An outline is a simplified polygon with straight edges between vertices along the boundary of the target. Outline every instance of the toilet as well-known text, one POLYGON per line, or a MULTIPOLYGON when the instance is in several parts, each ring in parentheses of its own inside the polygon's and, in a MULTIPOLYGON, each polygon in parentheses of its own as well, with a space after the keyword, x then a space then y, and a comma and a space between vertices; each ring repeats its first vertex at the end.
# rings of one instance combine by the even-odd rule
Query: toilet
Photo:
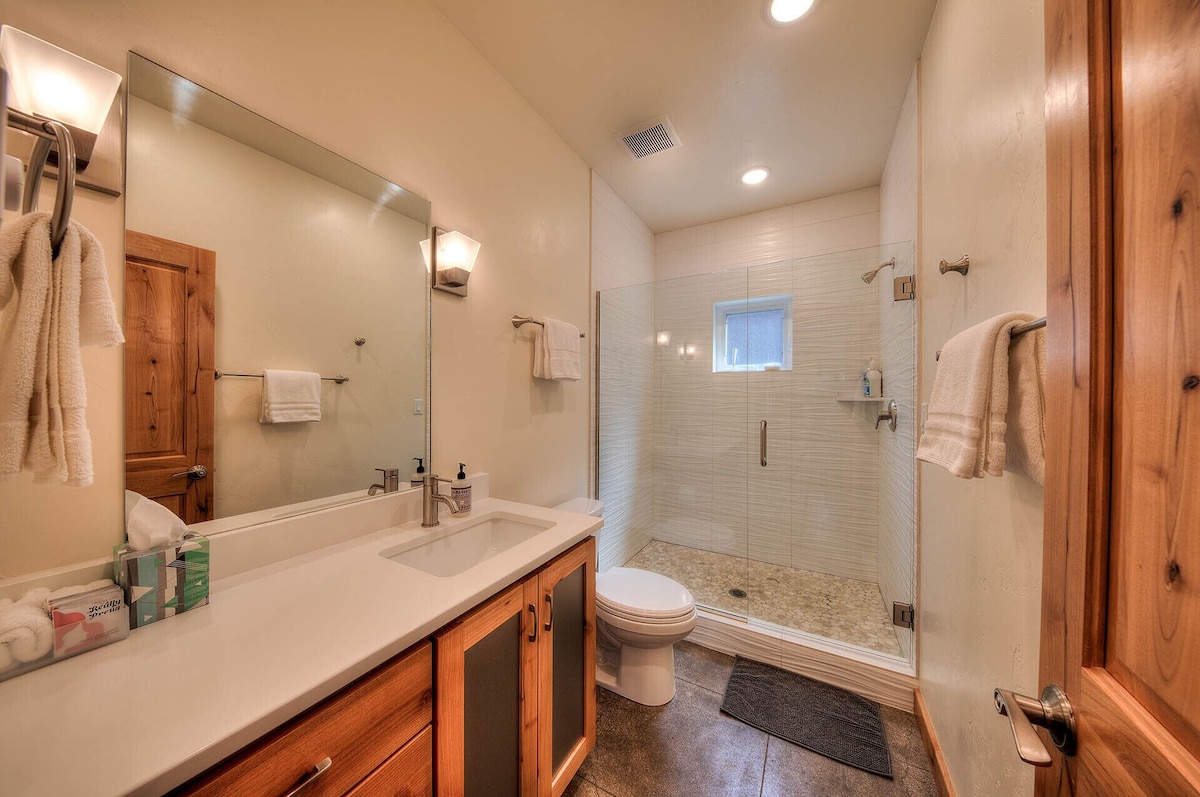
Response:
MULTIPOLYGON (((641 704, 655 706, 669 702, 675 695, 673 645, 687 636, 696 626, 695 599, 684 586, 665 576, 635 568, 614 567, 596 576, 596 609, 598 640, 596 679, 598 684, 615 693, 641 704)), ((604 505, 595 499, 577 498, 559 505, 556 509, 601 517, 604 505)))

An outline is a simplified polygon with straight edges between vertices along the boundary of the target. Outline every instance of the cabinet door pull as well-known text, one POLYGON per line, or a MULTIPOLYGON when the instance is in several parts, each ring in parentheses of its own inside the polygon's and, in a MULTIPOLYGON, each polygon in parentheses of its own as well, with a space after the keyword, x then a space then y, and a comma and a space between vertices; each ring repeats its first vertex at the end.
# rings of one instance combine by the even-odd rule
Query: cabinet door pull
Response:
POLYGON ((538 630, 538 622, 536 606, 532 603, 528 605, 528 610, 532 618, 532 627, 528 639, 531 642, 536 642, 538 630))
POLYGON ((548 609, 548 619, 544 626, 544 631, 549 631, 552 629, 553 619, 553 598, 552 593, 546 593, 545 598, 548 609))
POLYGON ((302 792, 330 768, 332 764, 331 758, 327 757, 316 764, 316 770, 305 777, 294 789, 287 793, 284 797, 294 797, 302 792))

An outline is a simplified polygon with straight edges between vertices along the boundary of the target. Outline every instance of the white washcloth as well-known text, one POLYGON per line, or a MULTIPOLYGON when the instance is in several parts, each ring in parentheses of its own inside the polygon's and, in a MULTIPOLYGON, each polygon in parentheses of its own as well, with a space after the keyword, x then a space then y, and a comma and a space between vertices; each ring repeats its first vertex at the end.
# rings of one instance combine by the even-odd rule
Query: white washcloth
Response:
POLYGON ((125 495, 126 519, 126 532, 131 550, 141 551, 157 548, 180 541, 188 531, 186 524, 170 510, 158 503, 135 492, 126 490, 125 495))
POLYGON ((958 478, 980 478, 987 474, 1002 476, 1006 459, 1006 419, 1009 401, 1009 346, 1011 329, 1033 319, 1029 314, 1007 313, 992 318, 955 335, 943 348, 937 368, 924 431, 917 452, 917 458, 943 467, 958 478))
MULTIPOLYGON (((39 601, 26 601, 28 594, 21 601, 6 606, 0 609, 0 647, 5 647, 10 660, 6 663, 11 666, 11 659, 21 662, 29 662, 40 658, 49 653, 53 646, 53 628, 50 616, 44 605, 37 605, 39 601)), ((4 661, 0 661, 0 671, 7 668, 4 661)), ((44 604, 44 598, 39 602, 44 604)))
POLYGON ((1041 486, 1045 481, 1045 393, 1046 371, 1046 330, 1041 328, 1024 334, 1015 339, 1010 346, 1008 380, 1010 393, 1007 420, 1007 453, 1006 470, 1027 475, 1041 486))
POLYGON ((542 317, 535 333, 533 377, 550 380, 568 380, 575 381, 581 378, 580 338, 579 329, 570 323, 542 317))
POLYGON ((49 213, 33 213, 21 217, 0 227, 0 345, 0 480, 14 480, 22 469, 33 470, 37 481, 87 487, 93 479, 91 443, 86 424, 86 391, 80 345, 110 346, 124 342, 110 293, 102 248, 94 236, 82 226, 71 221, 57 258, 52 258, 49 213))
POLYGON ((259 423, 313 422, 321 420, 321 382, 319 374, 312 372, 269 369, 264 371, 259 423))

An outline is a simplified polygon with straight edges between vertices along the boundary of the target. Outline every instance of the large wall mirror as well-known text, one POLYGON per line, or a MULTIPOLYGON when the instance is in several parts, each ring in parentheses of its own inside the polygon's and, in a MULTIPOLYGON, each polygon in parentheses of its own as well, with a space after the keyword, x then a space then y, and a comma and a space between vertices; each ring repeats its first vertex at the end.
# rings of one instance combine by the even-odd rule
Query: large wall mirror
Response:
POLYGON ((126 201, 126 484, 211 532, 363 498, 381 475, 374 469, 399 467, 404 487, 418 457, 428 454, 428 277, 418 242, 428 237, 429 201, 132 52, 129 57, 126 201), (317 372, 321 375, 319 422, 273 423, 259 421, 265 368, 317 372))

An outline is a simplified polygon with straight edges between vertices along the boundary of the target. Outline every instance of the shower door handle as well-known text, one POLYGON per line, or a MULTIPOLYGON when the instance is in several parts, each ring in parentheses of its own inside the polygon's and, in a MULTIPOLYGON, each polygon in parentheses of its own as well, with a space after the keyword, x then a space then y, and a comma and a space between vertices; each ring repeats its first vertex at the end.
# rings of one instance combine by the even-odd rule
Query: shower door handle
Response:
POLYGON ((763 468, 767 466, 767 420, 760 420, 760 463, 763 468))

